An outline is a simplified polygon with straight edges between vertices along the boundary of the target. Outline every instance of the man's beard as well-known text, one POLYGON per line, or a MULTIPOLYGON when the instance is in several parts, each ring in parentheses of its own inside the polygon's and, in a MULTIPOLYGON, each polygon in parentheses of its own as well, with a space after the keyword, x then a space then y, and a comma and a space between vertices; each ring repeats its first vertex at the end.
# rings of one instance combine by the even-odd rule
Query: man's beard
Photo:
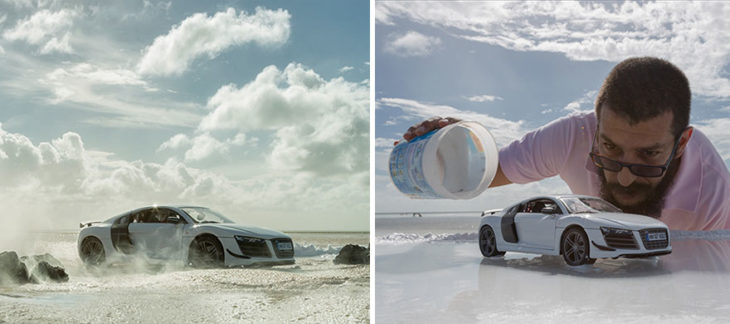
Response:
POLYGON ((626 188, 617 183, 607 183, 603 169, 599 169, 599 177, 601 182, 600 191, 600 197, 623 210, 622 212, 650 216, 656 218, 660 217, 666 193, 671 186, 681 163, 681 159, 675 159, 670 165, 661 181, 653 188, 648 184, 634 182, 626 188), (631 205, 625 205, 618 202, 613 195, 613 191, 624 191, 630 193, 648 193, 648 196, 641 202, 631 205))

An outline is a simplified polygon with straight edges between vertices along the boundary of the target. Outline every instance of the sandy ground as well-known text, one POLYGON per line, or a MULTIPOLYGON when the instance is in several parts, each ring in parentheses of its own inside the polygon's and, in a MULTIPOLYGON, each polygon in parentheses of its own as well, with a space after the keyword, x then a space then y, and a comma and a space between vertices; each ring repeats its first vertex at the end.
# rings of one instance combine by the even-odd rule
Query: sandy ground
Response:
POLYGON ((640 323, 730 323, 730 240, 710 240, 695 238, 672 242, 674 251, 671 255, 646 259, 601 259, 592 266, 569 267, 561 258, 508 252, 504 257, 482 258, 473 235, 455 235, 451 236, 423 235, 417 241, 406 235, 407 239, 393 240, 393 235, 387 240, 375 241, 375 322, 380 323, 450 322, 473 323, 611 323, 617 322, 640 323))
MULTIPOLYGON (((195 270, 165 266, 133 264, 92 272, 83 267, 75 254, 75 235, 61 235, 37 244, 34 249, 50 252, 66 265, 70 278, 69 282, 0 287, 0 322, 83 323, 118 322, 130 323, 189 322, 224 323, 238 322, 267 323, 273 322, 334 323, 369 322, 369 265, 336 265, 332 262, 334 254, 297 258, 297 265, 262 268, 195 270)), ((310 241, 329 241, 314 234, 310 234, 310 241)), ((366 234, 351 243, 367 244, 366 234)), ((295 234, 293 239, 300 238, 308 234, 295 234)), ((329 250, 327 246, 319 250, 329 250)))

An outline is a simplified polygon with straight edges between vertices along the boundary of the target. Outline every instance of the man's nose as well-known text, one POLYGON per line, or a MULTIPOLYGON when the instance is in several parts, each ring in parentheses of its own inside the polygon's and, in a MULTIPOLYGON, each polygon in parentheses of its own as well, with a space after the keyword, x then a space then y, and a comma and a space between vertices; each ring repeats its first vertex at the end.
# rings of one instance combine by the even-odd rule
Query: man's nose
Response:
POLYGON ((628 187, 629 186, 636 180, 637 176, 636 176, 632 173, 631 172, 628 167, 623 167, 619 172, 617 176, 618 183, 622 186, 624 187, 628 187))

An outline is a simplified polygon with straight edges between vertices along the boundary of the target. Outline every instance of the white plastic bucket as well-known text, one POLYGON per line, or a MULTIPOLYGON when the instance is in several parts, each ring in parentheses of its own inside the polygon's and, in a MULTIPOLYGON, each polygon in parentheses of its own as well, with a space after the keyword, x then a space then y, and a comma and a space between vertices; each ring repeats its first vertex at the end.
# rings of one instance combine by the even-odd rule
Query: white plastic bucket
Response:
POLYGON ((396 187, 403 193, 412 198, 423 199, 445 198, 452 199, 472 199, 487 189, 495 176, 498 165, 498 151, 494 139, 489 131, 478 122, 463 121, 439 129, 395 146, 390 155, 389 164, 391 178, 396 187))

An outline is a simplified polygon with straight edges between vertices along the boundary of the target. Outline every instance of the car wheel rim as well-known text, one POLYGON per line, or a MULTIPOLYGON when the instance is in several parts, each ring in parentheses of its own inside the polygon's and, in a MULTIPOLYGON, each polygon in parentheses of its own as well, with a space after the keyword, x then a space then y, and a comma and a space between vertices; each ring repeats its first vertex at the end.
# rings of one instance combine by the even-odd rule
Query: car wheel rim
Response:
POLYGON ((82 248, 82 251, 86 258, 86 261, 91 264, 97 264, 101 261, 103 250, 103 248, 99 242, 94 240, 89 240, 85 242, 82 248))
POLYGON ((201 260, 203 264, 212 264, 219 260, 220 254, 218 250, 216 245, 212 242, 207 241, 203 241, 198 243, 199 251, 199 255, 201 260))
POLYGON ((482 251, 486 253, 487 255, 491 255, 495 252, 496 248, 496 240, 494 234, 490 229, 486 228, 482 231, 482 236, 481 245, 482 251))
POLYGON ((564 250, 566 257, 570 262, 572 264, 577 264, 581 262, 585 259, 586 253, 586 246, 585 241, 581 233, 575 231, 568 234, 565 241, 564 250))

